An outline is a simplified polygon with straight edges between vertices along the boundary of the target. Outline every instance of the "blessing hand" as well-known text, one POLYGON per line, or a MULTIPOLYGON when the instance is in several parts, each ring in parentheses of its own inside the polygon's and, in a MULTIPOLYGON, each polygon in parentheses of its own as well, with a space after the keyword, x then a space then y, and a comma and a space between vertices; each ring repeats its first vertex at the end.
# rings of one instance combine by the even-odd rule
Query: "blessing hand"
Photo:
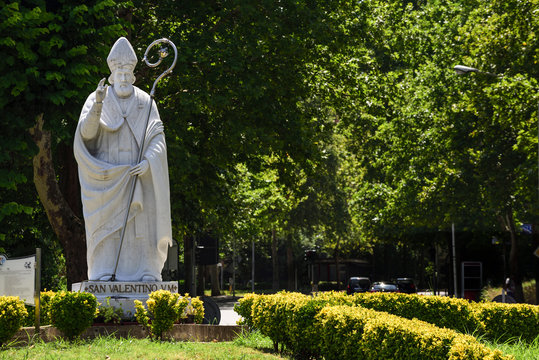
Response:
POLYGON ((105 84, 105 78, 103 78, 99 83, 95 93, 96 93, 96 102, 101 104, 106 96, 108 85, 105 84))

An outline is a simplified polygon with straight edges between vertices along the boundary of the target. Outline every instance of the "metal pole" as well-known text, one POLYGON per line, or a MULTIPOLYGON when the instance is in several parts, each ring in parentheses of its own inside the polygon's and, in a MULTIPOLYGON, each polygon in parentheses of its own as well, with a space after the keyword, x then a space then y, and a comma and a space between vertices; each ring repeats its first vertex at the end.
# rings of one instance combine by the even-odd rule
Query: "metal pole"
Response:
POLYGON ((40 334, 40 298, 41 276, 41 248, 36 248, 35 271, 35 286, 34 293, 35 315, 35 334, 40 334))
POLYGON ((452 223, 452 247, 453 267, 453 281, 454 293, 454 297, 457 297, 457 276, 456 257, 455 238, 455 230, 454 223, 452 223))
POLYGON ((252 244, 252 275, 251 290, 254 294, 255 284, 255 244, 253 239, 252 244))
POLYGON ((236 261, 236 241, 234 237, 233 242, 233 260, 232 279, 232 289, 233 297, 235 297, 235 279, 236 261))
POLYGON ((195 265, 196 259, 195 253, 196 245, 196 236, 193 236, 192 244, 191 259, 191 275, 190 282, 191 292, 190 292, 193 297, 197 296, 196 291, 196 263, 195 265))

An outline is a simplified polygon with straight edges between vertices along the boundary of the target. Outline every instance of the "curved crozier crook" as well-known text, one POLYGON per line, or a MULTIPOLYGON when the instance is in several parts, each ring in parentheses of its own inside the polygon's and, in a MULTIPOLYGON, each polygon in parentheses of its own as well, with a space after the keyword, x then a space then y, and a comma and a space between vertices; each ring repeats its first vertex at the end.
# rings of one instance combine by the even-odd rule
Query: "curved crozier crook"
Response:
POLYGON ((174 52, 174 59, 172 65, 156 79, 154 83, 150 92, 150 95, 153 99, 154 95, 156 86, 159 81, 165 76, 171 73, 176 64, 177 58, 177 48, 173 42, 166 38, 162 38, 154 41, 150 44, 146 50, 144 55, 143 60, 149 67, 155 67, 159 65, 162 61, 169 53, 164 52, 160 52, 159 58, 154 64, 149 61, 147 56, 151 48, 158 44, 165 42, 169 44, 173 48, 174 52))

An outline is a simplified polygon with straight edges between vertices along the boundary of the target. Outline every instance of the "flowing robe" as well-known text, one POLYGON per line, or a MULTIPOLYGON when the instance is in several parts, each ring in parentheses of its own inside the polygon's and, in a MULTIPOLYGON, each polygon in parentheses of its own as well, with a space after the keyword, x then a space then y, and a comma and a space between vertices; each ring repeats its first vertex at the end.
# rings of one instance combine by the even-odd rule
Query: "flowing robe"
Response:
POLYGON ((95 92, 90 95, 86 101, 81 113, 74 140, 74 152, 78 165, 86 233, 87 245, 88 279, 93 280, 107 279, 113 274, 120 247, 120 234, 128 207, 129 194, 132 181, 136 181, 135 193, 130 206, 129 216, 116 272, 116 281, 139 281, 145 276, 160 281, 162 270, 172 238, 171 233, 169 181, 166 146, 162 123, 155 104, 145 92, 135 87, 124 118, 114 91, 110 87, 103 103, 97 133, 92 139, 85 138, 83 132, 85 124, 91 116, 95 116, 95 92), (130 176, 129 171, 137 162, 142 136, 145 136, 143 158, 149 162, 149 170, 137 177, 130 176), (143 128, 151 105, 151 110, 147 128, 143 128))

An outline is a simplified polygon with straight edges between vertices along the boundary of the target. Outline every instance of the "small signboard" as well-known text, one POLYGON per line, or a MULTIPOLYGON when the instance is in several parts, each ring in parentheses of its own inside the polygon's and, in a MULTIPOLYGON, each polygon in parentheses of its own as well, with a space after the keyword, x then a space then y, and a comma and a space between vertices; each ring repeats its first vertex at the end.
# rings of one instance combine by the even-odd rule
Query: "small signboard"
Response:
POLYGON ((5 255, 0 255, 0 296, 19 296, 19 298, 29 305, 35 305, 34 300, 36 268, 36 256, 34 255, 28 257, 8 259, 5 255))
POLYGON ((526 233, 527 234, 532 234, 533 230, 533 228, 532 224, 522 224, 521 227, 522 232, 526 233))

